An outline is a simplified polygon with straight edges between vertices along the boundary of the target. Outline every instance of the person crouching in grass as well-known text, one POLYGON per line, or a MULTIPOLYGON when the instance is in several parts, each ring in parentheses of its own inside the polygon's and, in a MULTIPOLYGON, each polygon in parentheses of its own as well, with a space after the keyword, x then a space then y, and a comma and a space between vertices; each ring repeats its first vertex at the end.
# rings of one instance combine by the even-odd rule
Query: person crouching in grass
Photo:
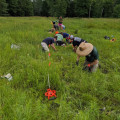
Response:
POLYGON ((54 35, 57 36, 56 45, 59 46, 65 46, 66 44, 63 40, 63 36, 62 35, 58 33, 59 34, 54 35))
POLYGON ((53 27, 55 30, 56 31, 60 30, 59 29, 59 26, 57 25, 55 21, 52 21, 53 27))
POLYGON ((63 37, 64 38, 66 39, 66 42, 70 44, 69 39, 70 39, 70 35, 67 33, 62 32, 60 33, 63 37))
POLYGON ((76 52, 77 48, 82 42, 87 43, 87 41, 82 39, 83 38, 75 37, 72 35, 70 35, 70 40, 68 41, 72 42, 73 46, 73 51, 76 52))
POLYGON ((47 52, 49 52, 48 44, 49 46, 50 44, 55 51, 56 51, 56 49, 54 45, 55 41, 56 43, 57 37, 58 36, 53 37, 55 38, 49 37, 45 39, 41 42, 42 49, 47 52))
POLYGON ((77 64, 78 65, 79 64, 79 60, 81 56, 85 56, 86 58, 84 65, 84 70, 88 70, 90 72, 95 72, 97 70, 99 62, 98 59, 99 57, 98 52, 95 46, 94 46, 90 43, 86 43, 82 42, 79 46, 76 51, 77 57, 76 65, 77 64))

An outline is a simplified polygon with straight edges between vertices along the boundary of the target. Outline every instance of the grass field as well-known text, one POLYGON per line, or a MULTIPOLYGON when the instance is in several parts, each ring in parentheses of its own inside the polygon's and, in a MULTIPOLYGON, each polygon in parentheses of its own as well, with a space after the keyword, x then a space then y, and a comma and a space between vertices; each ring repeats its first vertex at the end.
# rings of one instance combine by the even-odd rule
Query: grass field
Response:
POLYGON ((97 49, 99 53, 99 61, 101 66, 96 73, 89 73, 82 70, 82 66, 85 58, 80 58, 79 66, 75 65, 77 55, 72 51, 72 46, 68 45, 65 47, 56 46, 58 51, 55 53, 51 47, 50 50, 51 55, 48 60, 48 53, 42 52, 41 41, 47 37, 53 37, 55 33, 51 34, 47 32, 51 27, 51 20, 56 20, 56 18, 36 17, 0 17, 0 76, 11 73, 13 79, 10 81, 4 78, 0 78, 0 120, 120 120, 120 53, 120 19, 99 19, 65 18, 63 23, 66 27, 65 32, 84 39, 93 44, 97 49), (49 72, 50 84, 50 88, 56 90, 57 99, 49 101, 44 95, 48 88, 48 74, 49 72), (115 43, 108 40, 104 39, 104 36, 108 36, 112 38, 112 34, 116 39, 115 43), (10 49, 12 44, 20 46, 20 50, 14 49, 10 49), (51 67, 48 66, 49 62, 51 62, 51 67))

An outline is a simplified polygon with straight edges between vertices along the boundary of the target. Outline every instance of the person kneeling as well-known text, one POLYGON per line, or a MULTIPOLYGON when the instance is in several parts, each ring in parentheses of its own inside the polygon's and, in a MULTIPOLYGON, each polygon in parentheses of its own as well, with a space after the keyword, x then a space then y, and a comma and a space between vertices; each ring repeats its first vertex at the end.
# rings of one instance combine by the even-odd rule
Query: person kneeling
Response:
POLYGON ((90 72, 95 72, 97 70, 99 62, 98 59, 99 57, 98 52, 95 46, 94 46, 90 43, 86 43, 82 42, 79 46, 76 51, 77 57, 77 58, 76 64, 78 65, 80 57, 83 56, 87 57, 86 58, 84 65, 84 70, 88 70, 90 72))

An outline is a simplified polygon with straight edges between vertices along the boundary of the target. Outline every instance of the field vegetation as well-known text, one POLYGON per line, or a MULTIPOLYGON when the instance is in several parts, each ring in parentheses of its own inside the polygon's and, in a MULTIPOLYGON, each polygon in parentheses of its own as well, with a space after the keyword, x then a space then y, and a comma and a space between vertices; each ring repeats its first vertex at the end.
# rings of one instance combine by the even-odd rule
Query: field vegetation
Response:
POLYGON ((120 19, 100 19, 94 18, 89 19, 81 18, 64 18, 63 24, 66 26, 65 32, 81 38, 93 44, 97 49, 99 53, 99 60, 100 66, 96 73, 89 73, 82 70, 85 57, 81 58, 80 57, 79 66, 76 66, 76 60, 77 56, 72 49, 72 45, 68 45, 65 47, 56 46, 57 50, 56 53, 50 46, 50 53, 51 55, 48 59, 48 53, 43 53, 41 45, 41 41, 47 37, 53 37, 54 33, 50 34, 48 31, 52 28, 51 21, 57 18, 48 17, 0 17, 0 76, 10 73, 13 78, 10 82, 9 80, 4 78, 0 78, 0 119, 3 120, 120 120, 120 57, 119 53, 120 49, 120 19), (51 90, 56 90, 57 99, 49 101, 46 96, 45 98, 45 93, 49 87, 48 84, 48 75, 49 74, 50 86, 51 90), (110 42, 110 40, 104 38, 104 36, 109 36, 112 40, 112 34, 116 38, 116 42, 110 42), (18 45, 21 49, 12 49, 11 46, 13 44, 18 45), (49 67, 49 62, 51 62, 51 66, 49 67))

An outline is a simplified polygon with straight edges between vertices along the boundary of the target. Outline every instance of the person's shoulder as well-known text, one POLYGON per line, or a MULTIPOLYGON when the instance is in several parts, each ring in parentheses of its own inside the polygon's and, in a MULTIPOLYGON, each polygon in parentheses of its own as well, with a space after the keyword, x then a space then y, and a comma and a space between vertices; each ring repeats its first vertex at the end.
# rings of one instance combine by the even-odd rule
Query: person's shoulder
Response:
POLYGON ((48 37, 45 39, 50 40, 55 39, 52 37, 48 37))
POLYGON ((79 37, 74 37, 74 40, 77 40, 78 38, 79 37))
POLYGON ((69 34, 67 33, 62 33, 65 34, 69 34))
POLYGON ((97 53, 98 55, 98 52, 95 46, 93 46, 94 53, 97 53))

